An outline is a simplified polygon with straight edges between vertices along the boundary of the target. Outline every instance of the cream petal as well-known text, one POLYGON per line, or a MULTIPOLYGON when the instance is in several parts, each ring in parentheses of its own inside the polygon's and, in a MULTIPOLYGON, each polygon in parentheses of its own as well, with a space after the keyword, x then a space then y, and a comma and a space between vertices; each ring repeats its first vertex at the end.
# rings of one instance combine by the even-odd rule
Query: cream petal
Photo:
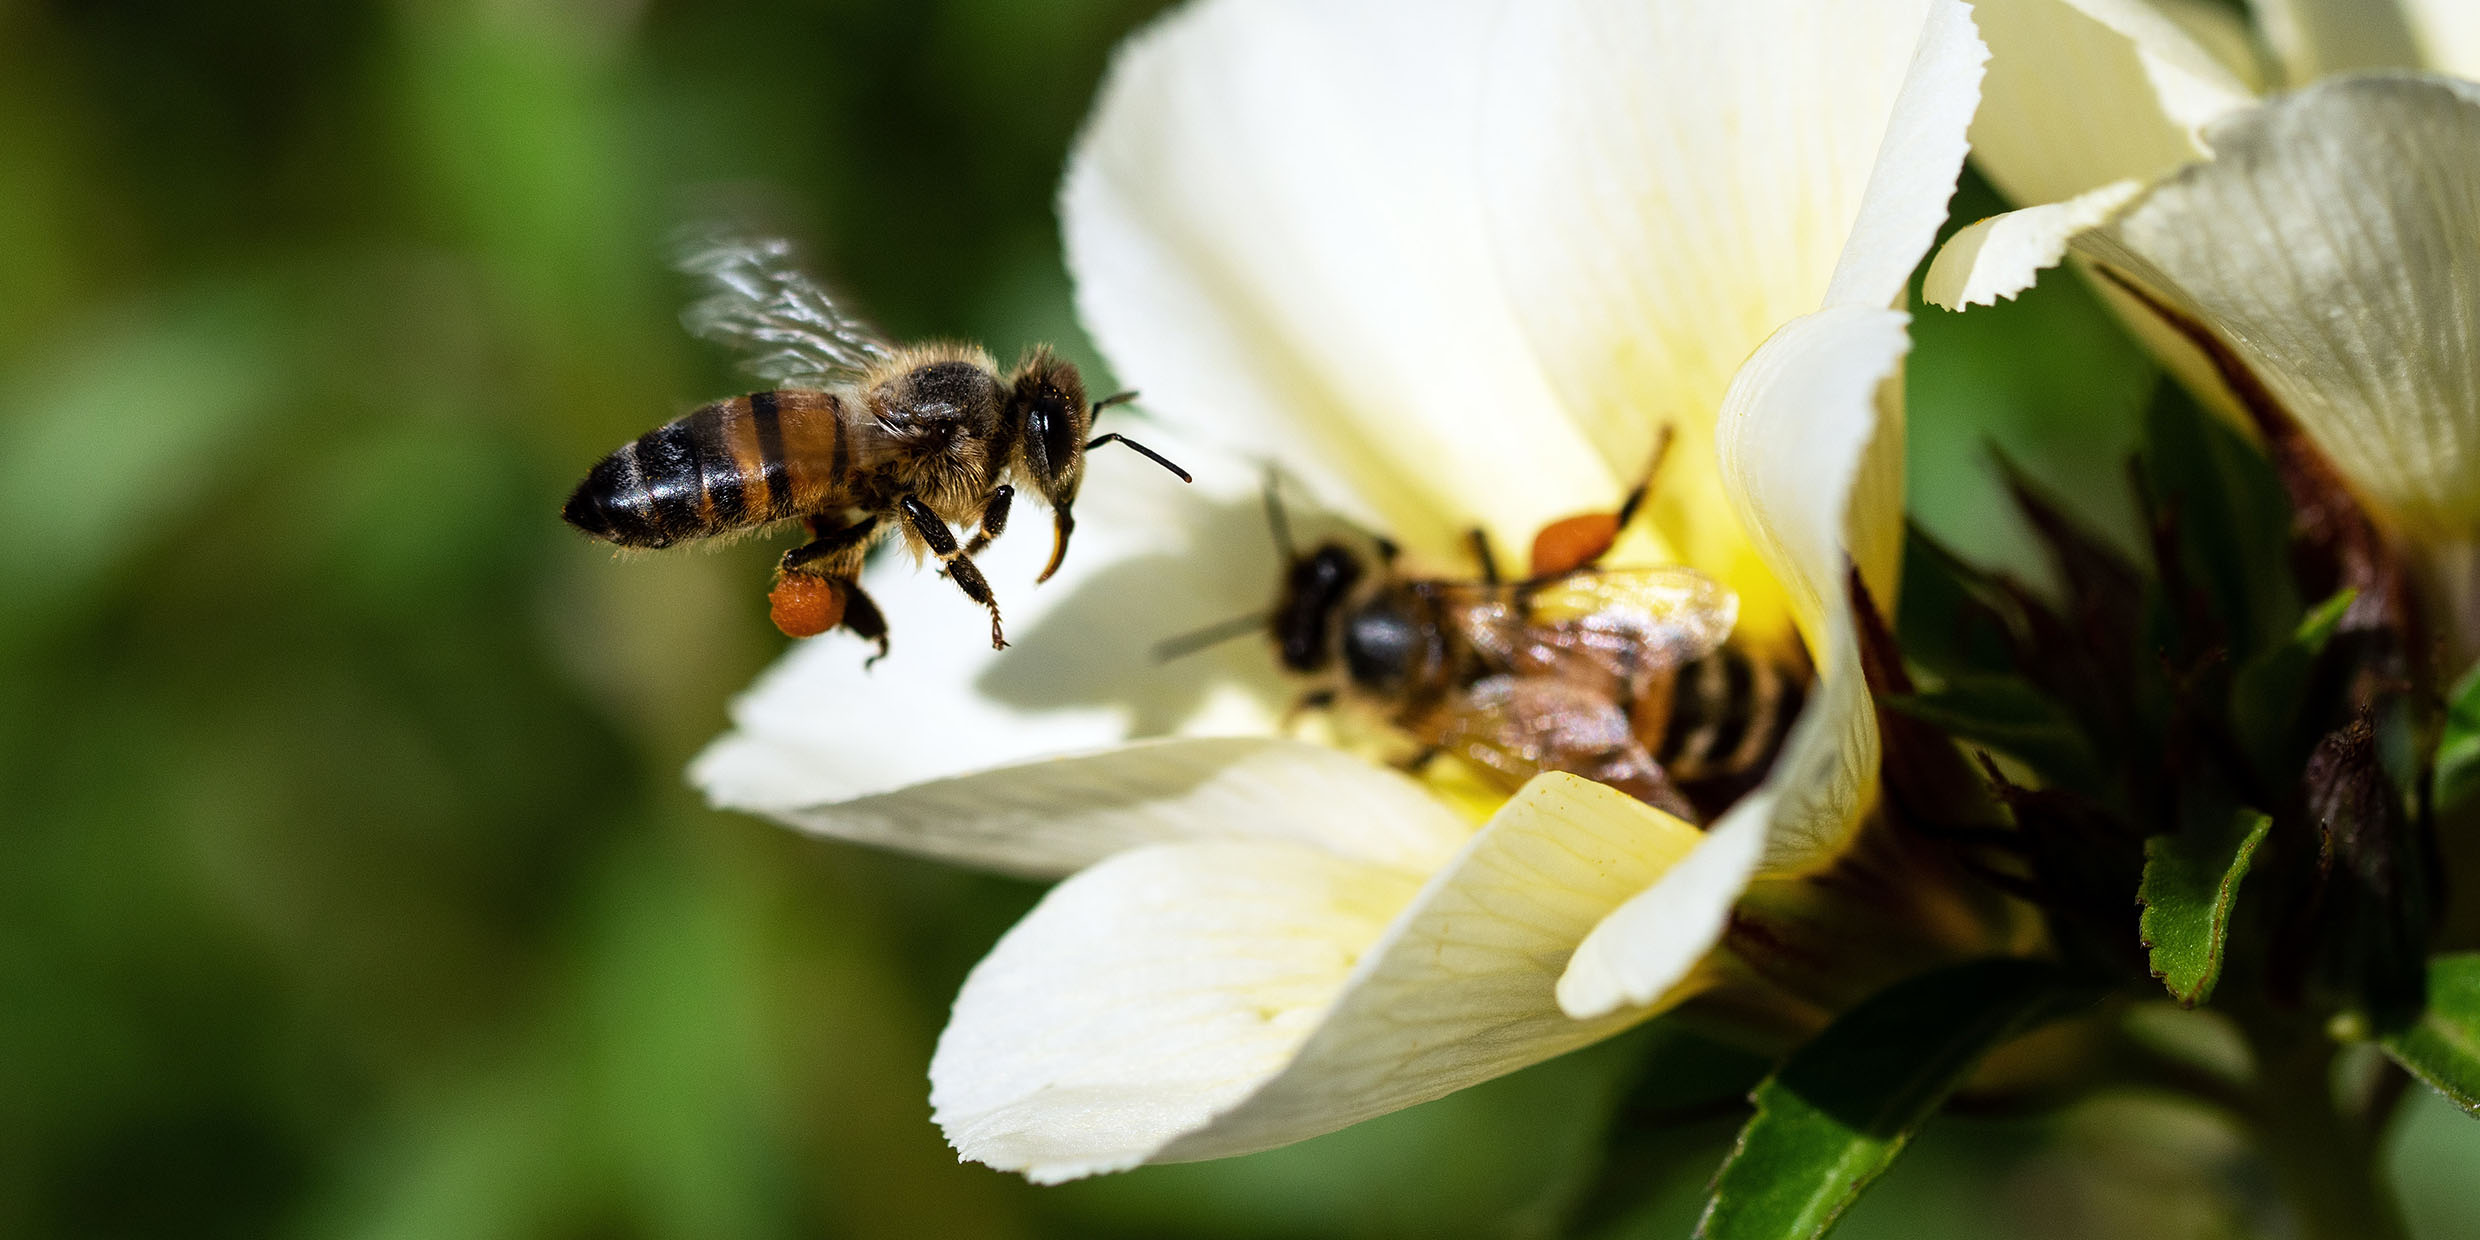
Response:
POLYGON ((1901 414, 1889 387, 1908 348, 1905 316, 1898 311, 1848 305, 1831 308, 1786 325, 1744 368, 1726 403, 1718 448, 1743 523, 1751 530, 1770 568, 1788 591, 1817 667, 1817 685, 1759 793, 1774 798, 1764 864, 1767 872, 1798 873, 1832 860, 1856 826, 1873 793, 1879 742, 1870 697, 1860 677, 1848 579, 1855 568, 1882 609, 1895 600, 1902 515, 1901 414))
POLYGON ((1420 887, 1420 875, 1297 845, 1218 842, 1153 846, 1119 854, 1058 885, 969 974, 931 1064, 933 1116, 962 1157, 1049 1183, 1135 1166, 1184 1133, 1197 1130, 1281 1071, 1361 958, 1420 887))
POLYGON ((1818 682, 1766 780, 1723 817, 1696 855, 1597 924, 1560 981, 1559 1000, 1571 1015, 1592 1017, 1659 1000, 1682 982, 1725 927, 1731 902, 1760 873, 1796 874, 1827 863, 1839 853, 1873 798, 1879 743, 1871 699, 1860 676, 1847 577, 1854 567, 1882 607, 1893 599, 1901 517, 1899 367, 1908 344, 1902 312, 1844 305, 1795 320, 1762 347, 1733 385, 1721 425, 1722 465, 1768 563, 1789 590, 1818 666, 1818 682))
POLYGON ((1656 1003, 1692 978, 1697 965, 1721 938, 1735 904, 1755 874, 1765 851, 1773 797, 1761 794, 1743 800, 1715 824, 1697 850, 1594 927, 1575 952, 1555 989, 1563 1011, 1579 1020, 1596 1019, 1633 1006, 1656 1003))
POLYGON ((2079 247, 2161 293, 2216 330, 2380 515, 2417 534, 2441 540, 2467 540, 2480 525, 2480 250, 2480 87, 2454 79, 2373 74, 2327 81, 2234 117, 2210 133, 2215 159, 2188 168, 2079 247))
POLYGON ((2303 85, 2332 74, 2371 68, 2415 68, 2421 64, 2419 40, 2401 0, 2249 0, 2260 30, 2280 61, 2288 84, 2303 85))
POLYGON ((1769 568, 1791 593, 1802 632, 1810 634, 1822 678, 1848 669, 1836 661, 1837 634, 1850 634, 1847 575, 1854 563, 1884 606, 1894 587, 1901 515, 1899 459, 1900 417, 1880 408, 1880 387, 1896 373, 1909 344, 1902 312, 1870 307, 1833 307, 1787 324, 1744 368, 1726 403, 1719 444, 1723 473, 1731 480, 1741 519, 1756 536, 1769 568))
POLYGON ((1298 842, 1353 859, 1425 873, 1440 864, 1471 836, 1472 828, 1407 776, 1326 746, 1268 737, 1167 739, 975 772, 833 804, 796 806, 722 804, 759 812, 811 833, 1034 877, 1060 877, 1135 846, 1191 839, 1260 839, 1298 842))
POLYGON ((1891 304, 1931 239, 1955 180, 1981 48, 1954 0, 1828 5, 1782 0, 1726 5, 1566 0, 1515 7, 1500 42, 1481 148, 1492 235, 1526 331, 1549 376, 1617 471, 1643 459, 1665 422, 1677 436, 1648 511, 1684 560, 1735 583, 1762 579, 1744 536, 1716 515, 1728 507, 1710 463, 1714 418, 1735 371, 1777 327, 1840 296, 1891 304))
POLYGON ((2480 7, 2467 0, 2400 0, 2420 47, 2422 65, 2468 78, 2480 78, 2480 7))
POLYGON ((1651 1014, 1642 1007, 1576 1022, 1558 1010, 1553 984, 1574 945, 1594 922, 1695 851, 1702 838, 1691 828, 1597 784, 1556 773, 1535 779, 1445 868, 1430 878, 1274 843, 1169 845, 1123 854, 1060 885, 969 977, 931 1069, 936 1116, 963 1156, 1049 1182, 1145 1163, 1221 1157, 1284 1145, 1439 1096, 1594 1041, 1651 1014))
POLYGON ((1620 483, 1568 420, 1523 344, 1500 289, 1472 187, 1471 145, 1496 2, 1453 0, 1410 8, 1377 0, 1210 0, 1185 7, 1123 46, 1069 165, 1060 210, 1082 319, 1122 379, 1188 428, 1279 462, 1349 516, 1436 557, 1458 554, 1475 520, 1514 547, 1584 497, 1615 497, 1620 483))
POLYGON ((2013 201, 2027 206, 2064 201, 2119 180, 2150 181, 2203 154, 2200 133, 2206 124, 2253 100, 2251 87, 2170 17, 2138 0, 1974 0, 1974 16, 1993 55, 1971 134, 1974 162, 2013 201))
POLYGON ((693 763, 690 779, 720 805, 762 811, 829 804, 1029 758, 1097 749, 1134 736, 1166 734, 1270 734, 1293 689, 1256 642, 1160 668, 1150 654, 1154 643, 1185 628, 1265 609, 1279 573, 1270 540, 1260 535, 1256 482, 1245 465, 1220 458, 1156 426, 1141 437, 1196 469, 1200 483, 1186 488, 1134 453, 1105 450, 1090 461, 1073 548, 1058 576, 1037 587, 1033 581, 1049 554, 1049 530, 1041 514, 1019 512, 1011 531, 978 558, 1002 605, 1012 648, 989 650, 986 614, 936 573, 894 557, 870 567, 863 581, 891 623, 892 653, 874 667, 865 665, 868 646, 841 632, 799 643, 732 706, 733 727, 693 763), (1141 588, 1161 604, 1131 608, 1131 592, 1141 588))
POLYGON ((1902 303, 1912 274, 1945 221, 1967 149, 1966 130, 1977 108, 1980 82, 1990 54, 1972 24, 1969 8, 1958 0, 1939 0, 1927 7, 1903 82, 1886 121, 1859 210, 1839 255, 1823 304, 1852 304, 1882 307, 1902 303))
POLYGON ((1951 311, 2012 298, 2035 283, 2040 273, 2062 262, 2074 236, 2106 222, 2144 189, 2141 183, 2123 179, 2068 200, 2025 208, 1984 219, 1960 230, 1941 247, 1923 280, 1922 299, 1951 311))

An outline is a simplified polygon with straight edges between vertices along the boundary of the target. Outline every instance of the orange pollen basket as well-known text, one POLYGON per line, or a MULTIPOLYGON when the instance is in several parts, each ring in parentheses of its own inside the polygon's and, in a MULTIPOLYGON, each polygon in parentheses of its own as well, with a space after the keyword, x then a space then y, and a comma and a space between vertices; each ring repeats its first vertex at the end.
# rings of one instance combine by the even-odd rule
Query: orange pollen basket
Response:
POLYGON ((836 581, 807 573, 788 573, 779 580, 769 595, 770 617, 777 628, 789 637, 804 638, 816 636, 833 628, 842 620, 846 605, 845 589, 836 581))

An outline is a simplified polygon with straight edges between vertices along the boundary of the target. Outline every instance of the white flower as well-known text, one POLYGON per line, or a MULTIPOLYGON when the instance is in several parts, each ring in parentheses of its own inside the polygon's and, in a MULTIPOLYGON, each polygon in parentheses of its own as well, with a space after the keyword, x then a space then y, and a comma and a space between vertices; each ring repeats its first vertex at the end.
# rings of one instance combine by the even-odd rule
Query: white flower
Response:
MULTIPOLYGON (((1993 54, 1985 102, 1973 126, 1975 162, 2025 208, 1970 226, 1934 262, 1924 293, 1951 308, 2012 296, 2071 248, 2118 275, 2100 286, 2113 305, 2185 383, 2226 412, 2238 403, 2203 352, 2123 288, 2123 279, 2215 334, 2333 466, 2386 532, 2408 546, 2457 663, 2480 649, 2480 345, 2474 268, 2480 265, 2480 89, 2463 80, 2402 71, 2333 77, 2260 102, 2250 64, 2216 54, 2234 46, 2200 10, 2121 0, 1977 0, 1993 54)), ((2480 74, 2480 6, 2451 0, 2407 0, 2402 5, 2297 0, 2259 5, 2261 27, 2280 55, 2277 78, 2297 85, 2334 70, 2423 65, 2480 74)))
POLYGON ((1878 737, 1856 660, 1846 574, 1891 600, 1899 543, 1901 298, 1952 194, 1984 52, 1959 0, 1382 4, 1373 0, 1215 0, 1186 7, 1124 48, 1072 164, 1062 206, 1081 312, 1117 372, 1175 432, 1205 495, 1176 494, 1120 461, 1095 460, 1076 556, 1044 595, 1023 590, 1040 548, 995 548, 990 571, 1022 642, 996 658, 975 650, 978 616, 928 576, 884 588, 897 654, 866 677, 846 644, 804 648, 746 698, 694 774, 714 799, 820 832, 1027 874, 1067 876, 968 979, 931 1070, 936 1117, 963 1156, 1051 1181, 1154 1161, 1230 1155, 1303 1139, 1512 1070, 1612 1033, 1690 992, 1736 898, 1755 875, 1806 871, 1833 859, 1873 797, 1878 737), (1422 784, 1339 751, 1271 737, 1286 691, 1263 650, 1156 668, 1144 650, 1166 631, 1268 605, 1276 571, 1251 499, 1261 459, 1274 459, 1331 505, 1444 569, 1474 526, 1518 549, 1548 520, 1615 504, 1667 422, 1677 436, 1639 551, 1697 566, 1738 590, 1747 640, 1805 643, 1820 679, 1768 780, 1704 834, 1613 791, 1564 774, 1539 777, 1478 828, 1422 784), (1173 738, 1038 760, 1153 733, 1173 738))
MULTIPOLYGON (((1952 309, 2012 297, 2065 256, 2070 238, 2113 217, 2151 183, 2211 154, 2206 128, 2250 106, 2269 88, 2304 85, 2334 71, 2372 68, 2429 68, 2480 76, 2480 7, 2456 0, 2258 0, 2255 32, 2227 9, 2197 0, 1974 0, 1974 15, 1993 54, 1983 101, 1971 131, 1974 162, 2020 209, 1972 225, 1943 247, 1922 290, 1926 299, 1952 309), (2257 36, 2276 50, 2276 64, 2258 63, 2257 36)), ((2204 375, 2202 360, 2189 357, 2183 374, 2204 375)))

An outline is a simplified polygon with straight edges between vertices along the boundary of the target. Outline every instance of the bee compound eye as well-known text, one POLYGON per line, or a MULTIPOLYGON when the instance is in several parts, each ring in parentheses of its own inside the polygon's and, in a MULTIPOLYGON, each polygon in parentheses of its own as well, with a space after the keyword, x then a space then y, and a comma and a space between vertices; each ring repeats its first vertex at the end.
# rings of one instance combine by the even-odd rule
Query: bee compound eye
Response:
POLYGON ((1081 430, 1065 401, 1057 393, 1044 393, 1036 407, 1035 421, 1047 468, 1054 475, 1064 472, 1081 448, 1081 430))

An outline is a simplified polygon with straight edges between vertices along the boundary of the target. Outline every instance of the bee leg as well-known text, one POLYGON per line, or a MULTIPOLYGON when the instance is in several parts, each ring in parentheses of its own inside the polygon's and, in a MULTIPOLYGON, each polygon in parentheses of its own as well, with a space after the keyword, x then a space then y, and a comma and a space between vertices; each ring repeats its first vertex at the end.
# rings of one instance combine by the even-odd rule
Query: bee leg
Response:
POLYGON ((1658 431, 1655 445, 1644 472, 1634 487, 1628 492, 1615 516, 1617 525, 1622 528, 1631 522, 1650 492, 1671 447, 1674 436, 1673 427, 1666 421, 1658 431))
POLYGON ((1476 526, 1468 532, 1468 537, 1484 582, 1491 585, 1501 584, 1502 578, 1497 560, 1486 530, 1476 526))
POLYGON ((1006 649, 999 611, 986 580, 943 521, 916 496, 906 495, 900 502, 910 526, 945 564, 947 574, 971 600, 986 607, 990 611, 993 649, 1006 649))
POLYGON ((887 655, 889 647, 887 624, 882 614, 856 580, 844 579, 840 582, 846 593, 842 625, 860 637, 876 644, 877 652, 864 661, 865 670, 887 655))
POLYGON ((983 512, 977 533, 964 546, 963 555, 970 557, 978 554, 1003 533, 1008 517, 1013 494, 1012 486, 1002 485, 995 489, 983 512))
POLYGON ((1532 578, 1539 580, 1593 568, 1608 553, 1649 496, 1673 438, 1673 429, 1666 422, 1658 433, 1654 450, 1643 474, 1615 512, 1578 514, 1551 522, 1537 533, 1531 551, 1529 570, 1532 578))
MULTIPOLYGON (((818 561, 862 547, 876 533, 878 517, 870 516, 852 525, 839 528, 823 528, 820 521, 814 517, 808 524, 813 536, 811 541, 787 551, 779 563, 779 572, 809 571, 815 573, 821 571, 812 567, 818 561)), ((856 562, 847 573, 826 572, 821 575, 845 577, 856 576, 859 566, 856 562)))

